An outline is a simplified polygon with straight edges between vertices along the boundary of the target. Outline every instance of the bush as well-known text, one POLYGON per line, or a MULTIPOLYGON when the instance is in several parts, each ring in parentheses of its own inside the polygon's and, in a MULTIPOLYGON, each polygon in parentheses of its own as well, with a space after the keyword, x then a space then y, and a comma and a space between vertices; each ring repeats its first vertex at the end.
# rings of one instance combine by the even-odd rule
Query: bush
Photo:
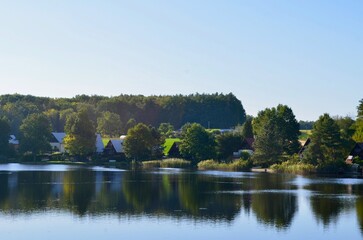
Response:
POLYGON ((207 160, 199 162, 197 166, 198 166, 198 169, 203 170, 215 170, 234 171, 246 171, 251 169, 252 165, 251 161, 240 159, 238 160, 236 160, 230 163, 220 163, 214 160, 207 160))
POLYGON ((191 162, 183 159, 173 158, 169 159, 166 159, 161 161, 160 165, 164 168, 189 168, 191 166, 191 162))
POLYGON ((272 170, 278 172, 283 173, 302 174, 308 174, 315 173, 316 171, 316 167, 311 164, 305 163, 298 163, 292 160, 290 160, 288 161, 283 162, 280 164, 275 164, 270 167, 272 170))
POLYGON ((142 167, 145 168, 161 168, 159 167, 166 168, 188 168, 191 166, 191 162, 183 159, 173 158, 169 159, 161 160, 156 160, 146 161, 142 162, 142 167))

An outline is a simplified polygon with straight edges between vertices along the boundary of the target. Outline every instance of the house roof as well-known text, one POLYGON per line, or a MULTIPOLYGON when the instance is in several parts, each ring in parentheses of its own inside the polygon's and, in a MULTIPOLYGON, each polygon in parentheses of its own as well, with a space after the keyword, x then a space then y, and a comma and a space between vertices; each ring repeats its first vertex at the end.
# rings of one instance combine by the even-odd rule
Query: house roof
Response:
POLYGON ((103 144, 101 135, 100 134, 96 134, 96 152, 99 153, 103 152, 104 148, 104 144, 103 144))
POLYGON ((15 135, 10 135, 9 138, 9 144, 18 145, 19 144, 19 140, 16 139, 15 135))
POLYGON ((110 139, 110 141, 112 144, 114 148, 117 153, 122 153, 123 151, 123 147, 122 145, 124 141, 120 139, 110 139))
POLYGON ((350 154, 350 155, 355 156, 360 155, 363 151, 363 143, 356 143, 356 144, 352 150, 350 154))
POLYGON ((308 138, 299 151, 298 154, 302 154, 310 143, 311 143, 311 139, 309 138, 308 138))
POLYGON ((63 140, 66 135, 66 133, 62 132, 52 132, 52 134, 54 137, 51 142, 55 141, 59 143, 63 143, 63 140))

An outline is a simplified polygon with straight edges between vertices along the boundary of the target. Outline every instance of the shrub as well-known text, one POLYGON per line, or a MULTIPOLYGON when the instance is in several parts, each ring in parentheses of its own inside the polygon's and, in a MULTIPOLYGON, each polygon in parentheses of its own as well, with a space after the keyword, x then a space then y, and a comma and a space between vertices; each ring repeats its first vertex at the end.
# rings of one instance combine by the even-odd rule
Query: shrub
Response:
POLYGON ((245 171, 250 170, 252 166, 251 161, 240 159, 238 160, 236 160, 230 163, 220 163, 214 160, 208 160, 202 161, 198 163, 198 169, 203 170, 215 170, 234 171, 245 171))
POLYGON ((291 162, 290 160, 288 161, 283 162, 280 164, 275 164, 270 167, 272 170, 278 172, 283 173, 302 174, 308 174, 316 172, 316 167, 311 164, 305 163, 298 163, 292 160, 291 162))
POLYGON ((170 158, 172 159, 158 160, 146 161, 142 162, 142 167, 145 168, 161 168, 159 167, 166 168, 188 168, 191 166, 191 162, 183 159, 174 158, 170 158))
POLYGON ((169 159, 166 159, 161 161, 160 165, 164 168, 189 168, 191 166, 191 162, 183 159, 173 158, 169 159))

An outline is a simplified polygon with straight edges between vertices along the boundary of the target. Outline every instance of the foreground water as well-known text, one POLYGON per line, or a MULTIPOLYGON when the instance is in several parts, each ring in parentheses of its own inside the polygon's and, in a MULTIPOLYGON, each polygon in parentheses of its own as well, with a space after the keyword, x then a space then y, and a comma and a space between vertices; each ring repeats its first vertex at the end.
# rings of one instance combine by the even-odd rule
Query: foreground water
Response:
POLYGON ((5 164, 0 166, 0 223, 1 239, 108 239, 112 238, 125 239, 261 239, 363 239, 363 179, 322 178, 262 173, 239 173, 212 171, 185 171, 173 169, 163 169, 151 171, 127 171, 97 167, 83 167, 60 165, 35 165, 5 164))

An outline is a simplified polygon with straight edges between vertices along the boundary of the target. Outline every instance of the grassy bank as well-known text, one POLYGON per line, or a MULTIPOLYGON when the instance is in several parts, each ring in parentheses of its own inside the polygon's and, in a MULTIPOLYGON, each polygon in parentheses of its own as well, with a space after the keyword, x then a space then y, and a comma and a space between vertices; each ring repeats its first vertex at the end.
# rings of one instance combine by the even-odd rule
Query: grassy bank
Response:
POLYGON ((249 171, 251 168, 251 162, 247 160, 243 160, 239 159, 240 160, 236 160, 230 163, 221 163, 217 161, 213 160, 207 160, 199 162, 198 165, 197 164, 199 170, 213 170, 232 171, 249 171))
POLYGON ((282 173, 301 174, 305 174, 303 175, 309 174, 316 173, 317 169, 316 167, 310 164, 302 163, 298 163, 290 161, 287 161, 280 164, 275 164, 270 167, 271 170, 278 173, 282 173))
POLYGON ((172 159, 156 160, 146 161, 142 162, 142 167, 145 168, 183 168, 187 168, 191 167, 191 162, 183 159, 171 158, 172 159))

